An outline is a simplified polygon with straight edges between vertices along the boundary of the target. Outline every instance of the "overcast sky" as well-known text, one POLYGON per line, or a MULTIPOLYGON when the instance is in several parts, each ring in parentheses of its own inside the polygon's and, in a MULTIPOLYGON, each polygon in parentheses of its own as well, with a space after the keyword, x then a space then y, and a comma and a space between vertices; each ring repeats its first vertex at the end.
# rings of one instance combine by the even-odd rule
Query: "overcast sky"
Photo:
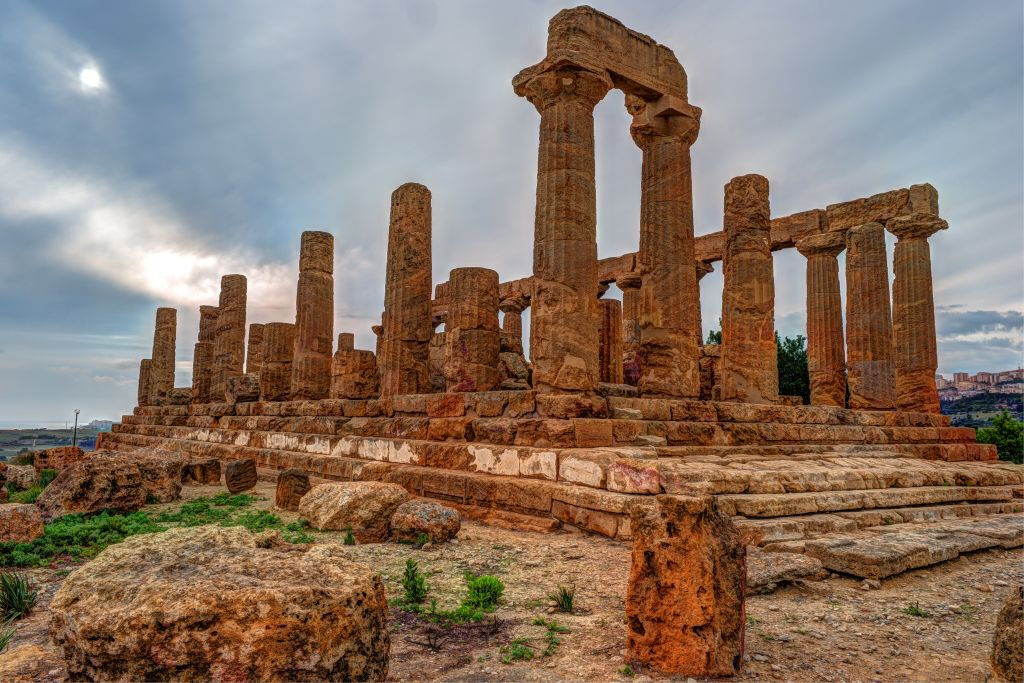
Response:
MULTIPOLYGON (((0 421, 64 420, 77 406, 85 419, 118 417, 134 406, 138 360, 149 355, 155 307, 179 308, 177 385, 188 385, 200 303, 216 304, 219 275, 235 271, 249 276, 249 323, 293 319, 299 234, 311 228, 336 235, 336 331, 354 331, 359 348, 373 348, 370 328, 382 309, 389 193, 406 180, 425 183, 433 193, 433 263, 435 283, 456 266, 494 267, 503 280, 530 275, 538 113, 511 90, 511 77, 543 58, 547 20, 566 3, 533 1, 202 2, 56 1, 39 3, 4 0, 0 16, 0 421)), ((1021 363, 1024 231, 1022 135, 1022 9, 1019 0, 828 3, 691 1, 601 2, 598 7, 672 48, 689 75, 690 100, 705 112, 692 156, 697 234, 721 229, 722 187, 734 175, 759 172, 770 179, 772 216, 783 215, 927 181, 936 186, 949 230, 931 238, 941 372, 1007 369, 1021 363)), ((640 153, 631 140, 621 92, 613 91, 596 108, 599 253, 603 258, 638 248, 640 153)), ((793 250, 775 254, 777 326, 782 334, 804 333, 804 260, 793 250)), ((716 271, 702 281, 705 327, 715 326, 720 310, 721 274, 716 271)))

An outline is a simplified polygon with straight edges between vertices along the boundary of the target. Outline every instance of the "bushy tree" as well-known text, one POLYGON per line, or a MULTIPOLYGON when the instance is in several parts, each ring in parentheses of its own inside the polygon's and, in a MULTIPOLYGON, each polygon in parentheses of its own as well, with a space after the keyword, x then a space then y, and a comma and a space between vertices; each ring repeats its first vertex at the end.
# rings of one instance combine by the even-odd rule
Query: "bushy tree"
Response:
POLYGON ((1013 418, 1006 410, 992 419, 992 426, 979 429, 977 433, 977 441, 981 443, 996 444, 999 459, 1009 461, 1018 464, 1024 463, 1024 423, 1013 418))

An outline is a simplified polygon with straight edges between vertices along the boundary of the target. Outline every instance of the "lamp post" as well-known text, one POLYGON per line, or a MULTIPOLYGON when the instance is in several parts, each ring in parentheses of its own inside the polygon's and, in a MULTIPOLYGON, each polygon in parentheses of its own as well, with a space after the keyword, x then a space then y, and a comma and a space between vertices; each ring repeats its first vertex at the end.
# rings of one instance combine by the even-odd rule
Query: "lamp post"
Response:
POLYGON ((80 411, 79 409, 75 409, 74 413, 75 415, 73 438, 72 446, 77 446, 77 426, 78 418, 80 411))

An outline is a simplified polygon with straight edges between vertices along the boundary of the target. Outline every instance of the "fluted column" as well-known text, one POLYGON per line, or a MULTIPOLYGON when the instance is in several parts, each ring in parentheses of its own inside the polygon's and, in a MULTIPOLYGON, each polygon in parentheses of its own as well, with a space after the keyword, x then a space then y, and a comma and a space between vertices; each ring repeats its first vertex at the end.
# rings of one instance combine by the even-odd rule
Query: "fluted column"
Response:
POLYGON ((498 323, 498 293, 499 279, 496 271, 484 268, 457 268, 450 271, 451 299, 446 323, 444 372, 446 391, 451 392, 489 391, 495 389, 500 381, 498 369, 500 346, 500 329, 498 323))
POLYGON ((642 278, 637 274, 631 273, 616 279, 616 285, 622 292, 622 312, 623 382, 632 386, 636 386, 640 377, 640 363, 639 359, 640 345, 640 324, 641 292, 642 278))
POLYGON ((722 301, 721 400, 755 403, 771 403, 778 399, 777 350, 774 325, 774 281, 770 237, 769 183, 763 176, 752 174, 732 179, 725 187, 724 229, 726 242, 723 257, 724 286, 722 301))
POLYGON ((513 82, 517 94, 526 97, 541 114, 539 143, 533 266, 534 290, 531 303, 531 354, 534 388, 540 391, 586 391, 594 388, 599 379, 598 339, 596 209, 593 109, 611 87, 609 75, 566 66, 535 73, 520 74, 513 82))
POLYGON ((807 258, 806 281, 806 320, 808 365, 810 384, 810 399, 812 405, 845 406, 846 394, 846 370, 841 297, 837 255, 845 248, 845 234, 835 231, 804 237, 795 244, 798 251, 807 258))
POLYGON ((264 331, 263 364, 259 377, 260 389, 260 400, 265 401, 284 401, 290 398, 292 379, 292 366, 294 354, 295 324, 277 322, 266 324, 264 331))
POLYGON ((210 393, 213 368, 214 346, 218 313, 218 306, 202 305, 200 311, 198 341, 194 346, 192 380, 192 402, 199 404, 208 403, 210 399, 210 393))
POLYGON ((151 405, 151 377, 152 359, 142 359, 140 362, 139 377, 137 391, 137 402, 139 406, 146 406, 151 405))
POLYGON ((162 307, 156 310, 155 327, 152 348, 150 378, 150 404, 156 404, 167 396, 174 387, 175 371, 176 319, 176 309, 172 308, 162 307))
POLYGON ((522 313, 527 306, 525 299, 517 298, 503 299, 499 304, 499 310, 503 312, 502 327, 503 345, 507 346, 509 351, 523 355, 522 313))
POLYGON ((431 193, 424 185, 407 182, 392 193, 388 245, 384 311, 377 359, 380 372, 380 392, 382 397, 404 394, 428 393, 430 389, 428 362, 430 340, 433 333, 431 305, 432 294, 431 273, 431 193))
POLYGON ((245 369, 245 373, 259 373, 262 366, 262 357, 265 325, 258 323, 250 323, 249 328, 247 342, 246 364, 245 369))
POLYGON ((211 378, 210 400, 214 402, 224 401, 228 377, 242 376, 245 352, 247 281, 245 275, 235 274, 222 276, 214 344, 213 367, 211 378))
POLYGON ((292 368, 292 398, 297 399, 319 399, 328 397, 331 382, 334 304, 333 298, 334 288, 333 278, 334 238, 330 233, 319 231, 304 231, 301 236, 300 267, 296 297, 295 347, 292 368))
POLYGON ((894 251, 893 318, 896 388, 896 404, 899 409, 918 412, 940 413, 940 404, 935 381, 937 366, 936 333, 929 243, 928 238, 937 231, 949 228, 947 222, 932 214, 911 214, 890 219, 885 227, 898 238, 894 251))
POLYGON ((601 381, 606 383, 623 384, 622 320, 622 309, 621 304, 618 300, 610 299, 600 299, 599 303, 601 312, 600 355, 601 381))
POLYGON ((690 149, 699 131, 700 109, 681 101, 668 101, 667 96, 650 103, 629 95, 626 106, 632 114, 631 135, 643 152, 638 268, 642 274, 640 332, 641 371, 638 387, 644 395, 698 397, 700 389, 697 279, 695 271, 690 149))
POLYGON ((895 388, 892 329, 884 228, 879 223, 869 223, 849 229, 846 234, 846 275, 847 281, 846 326, 847 359, 850 408, 892 410, 895 404, 895 388))
POLYGON ((698 345, 702 347, 704 344, 704 338, 702 321, 700 283, 704 276, 712 272, 714 268, 711 262, 705 261, 695 261, 695 270, 697 285, 697 299, 695 309, 697 339, 698 345))

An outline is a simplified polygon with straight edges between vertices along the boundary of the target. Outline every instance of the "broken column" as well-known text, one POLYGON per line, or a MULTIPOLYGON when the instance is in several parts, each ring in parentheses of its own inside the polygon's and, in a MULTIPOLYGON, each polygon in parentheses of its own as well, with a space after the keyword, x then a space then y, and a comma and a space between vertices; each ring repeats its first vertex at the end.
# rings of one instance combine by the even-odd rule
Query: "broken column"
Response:
POLYGON ((935 379, 937 363, 936 333, 930 257, 929 237, 936 232, 948 228, 948 224, 938 216, 920 213, 892 218, 886 222, 886 228, 898 238, 894 251, 893 322, 895 361, 896 405, 901 410, 935 413, 941 412, 935 379))
POLYGON ((226 382, 229 377, 243 375, 245 350, 245 329, 247 285, 246 276, 238 274, 230 274, 222 277, 214 344, 213 369, 211 377, 210 399, 213 403, 225 401, 226 382))
POLYGON ((622 320, 622 307, 619 301, 612 299, 601 299, 599 302, 601 314, 600 345, 599 350, 601 375, 601 383, 623 384, 622 320))
POLYGON ((304 231, 301 236, 300 267, 296 299, 295 347, 293 360, 292 397, 296 399, 319 399, 327 397, 330 389, 331 377, 334 305, 333 260, 334 238, 330 233, 318 231, 304 231))
POLYGON ((846 332, 849 403, 849 408, 891 410, 895 404, 895 383, 893 359, 892 327, 884 229, 880 223, 869 223, 848 229, 846 236, 846 332))
POLYGON ((713 497, 658 495, 654 506, 635 506, 631 514, 633 540, 632 561, 626 595, 627 641, 626 661, 642 664, 665 674, 701 677, 718 677, 740 673, 744 649, 745 622, 746 549, 734 524, 718 507, 713 497))
POLYGON ((534 388, 540 391, 586 391, 594 388, 600 377, 598 345, 596 206, 593 109, 613 85, 607 73, 586 70, 570 64, 550 68, 544 64, 523 71, 512 81, 516 94, 528 98, 541 115, 539 140, 533 264, 534 289, 531 302, 531 356, 534 388))
POLYGON ((381 397, 429 392, 429 344, 433 332, 431 309, 431 194, 425 186, 407 182, 392 193, 387 259, 384 312, 377 359, 380 378, 381 397))
POLYGON ((198 342, 194 345, 192 383, 192 402, 199 404, 210 402, 210 392, 213 367, 214 344, 218 311, 217 306, 201 305, 200 310, 198 342))
POLYGON ((341 332, 338 336, 338 348, 333 358, 330 397, 337 399, 367 399, 377 397, 379 390, 376 358, 373 352, 354 349, 354 334, 341 332))
POLYGON ((799 240, 796 244, 798 251, 807 258, 806 281, 806 321, 808 366, 810 385, 810 401, 812 405, 826 405, 844 407, 846 399, 846 364, 838 262, 837 257, 845 247, 845 234, 839 230, 809 236, 799 240))
POLYGON ((245 370, 246 374, 259 374, 262 364, 262 352, 263 346, 265 325, 257 323, 250 323, 249 328, 247 343, 246 363, 245 370))
POLYGON ((150 373, 150 404, 154 405, 166 397, 174 387, 175 369, 176 312, 174 308, 161 307, 157 309, 152 349, 152 355, 150 373))
POLYGON ((725 187, 724 231, 726 240, 723 256, 724 284, 722 302, 722 332, 720 400, 770 404, 778 399, 777 351, 774 326, 774 292, 773 263, 770 245, 769 183, 763 176, 752 174, 732 179, 725 187))
POLYGON ((146 406, 151 405, 151 367, 152 363, 151 359, 141 359, 140 364, 139 377, 137 391, 137 402, 138 406, 146 406))
POLYGON ((499 309, 503 313, 502 326, 502 340, 503 350, 522 355, 524 351, 522 340, 523 335, 522 328, 522 313, 527 306, 526 301, 519 297, 500 300, 499 309))
POLYGON ((699 361, 698 294, 695 270, 690 148, 698 135, 701 110, 679 99, 666 95, 649 103, 634 95, 626 95, 626 105, 633 118, 630 129, 633 139, 643 152, 639 251, 637 256, 638 268, 642 275, 640 328, 641 372, 638 387, 644 395, 698 397, 700 388, 699 361))
POLYGON ((284 401, 290 399, 292 378, 292 365, 294 350, 295 324, 276 322, 265 325, 264 332, 263 365, 259 376, 260 392, 260 401, 284 401))
POLYGON ((704 335, 703 333, 700 290, 700 283, 703 277, 710 273, 714 270, 712 263, 707 261, 695 261, 695 269, 697 284, 697 298, 695 311, 698 346, 704 346, 704 335))
POLYGON ((623 379, 624 383, 634 386, 638 383, 640 375, 640 325, 639 320, 640 314, 642 278, 637 274, 631 273, 620 277, 616 281, 616 285, 622 292, 622 311, 623 379))
POLYGON ((495 389, 499 385, 498 360, 500 349, 500 330, 498 324, 498 275, 496 271, 484 268, 455 268, 450 273, 449 282, 451 290, 450 305, 447 316, 445 337, 446 347, 444 372, 447 392, 464 392, 487 391, 495 389))

